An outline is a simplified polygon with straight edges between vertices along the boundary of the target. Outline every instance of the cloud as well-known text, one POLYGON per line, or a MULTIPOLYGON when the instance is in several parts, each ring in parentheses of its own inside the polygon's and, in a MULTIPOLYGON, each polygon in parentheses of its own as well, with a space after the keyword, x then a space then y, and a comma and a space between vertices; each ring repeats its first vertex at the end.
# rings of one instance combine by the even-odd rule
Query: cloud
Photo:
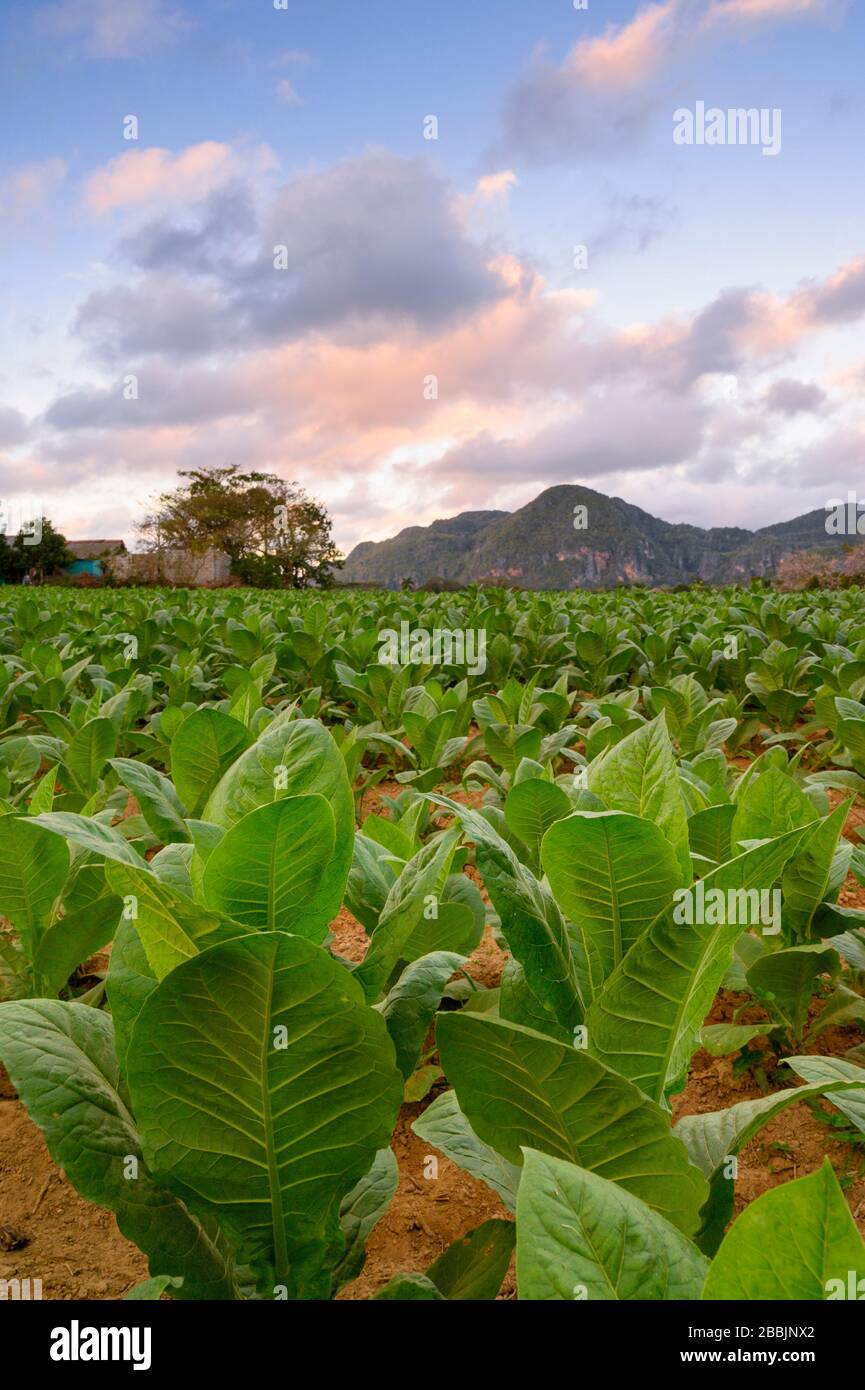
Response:
POLYGON ((708 416, 698 401, 624 385, 590 392, 579 411, 524 438, 497 440, 483 433, 454 449, 436 463, 435 474, 443 480, 481 482, 488 488, 492 481, 531 481, 538 491, 543 484, 576 479, 597 479, 623 472, 642 472, 685 462, 699 452, 708 416))
POLYGON ((607 198, 608 218, 588 240, 596 259, 599 254, 623 251, 633 254, 641 254, 662 235, 675 216, 675 210, 661 198, 636 195, 626 196, 615 194, 607 198))
POLYGON ((476 186, 476 194, 479 199, 487 203, 508 197, 512 189, 518 185, 519 180, 513 170, 509 169, 480 177, 476 186))
MULTIPOLYGON (((77 329, 101 346, 102 355, 164 352, 180 356, 211 351, 218 343, 228 348, 290 341, 314 330, 378 335, 401 325, 423 325, 433 330, 504 296, 509 289, 485 250, 461 225, 451 187, 423 159, 406 159, 374 151, 323 170, 300 173, 276 191, 259 214, 252 191, 237 182, 203 200, 190 216, 156 219, 123 241, 122 250, 142 273, 138 281, 96 292, 81 306, 77 329), (178 289, 185 306, 180 312, 174 305, 178 289)), ((182 179, 178 158, 168 166, 163 158, 132 167, 126 154, 123 168, 93 191, 99 207, 130 197, 135 187, 150 198, 160 182, 174 188, 182 179)), ((223 146, 196 160, 194 167, 220 177, 233 167, 223 146)))
POLYGON ((289 49, 279 54, 270 61, 269 66, 273 68, 284 66, 298 65, 305 66, 312 62, 312 55, 307 51, 303 50, 289 49))
POLYGON ((27 224, 45 204, 53 192, 65 181, 68 167, 63 159, 54 157, 41 162, 21 166, 0 180, 0 225, 17 228, 27 224))
MULTIPOLYGON (((118 273, 85 296, 74 322, 105 376, 101 383, 63 389, 25 440, 75 487, 94 488, 101 473, 154 485, 181 469, 232 459, 298 479, 335 506, 340 538, 361 539, 374 511, 383 533, 465 507, 517 506, 549 483, 581 480, 643 498, 657 515, 680 516, 677 488, 687 486, 692 519, 714 519, 699 490, 727 481, 734 491, 760 489, 769 522, 789 513, 782 462, 809 479, 814 466, 807 457, 828 409, 822 387, 777 369, 815 335, 865 318, 865 256, 779 294, 759 285, 729 286, 693 311, 620 327, 606 325, 596 293, 550 286, 529 259, 503 251, 464 210, 472 198, 480 209, 492 207, 516 185, 513 170, 501 169, 462 195, 427 161, 373 150, 325 168, 308 168, 282 183, 243 177, 228 146, 204 195, 153 213, 153 189, 177 190, 180 155, 159 159, 145 200, 132 206, 117 246, 118 273), (138 399, 126 401, 122 383, 130 372, 138 377, 138 399), (739 399, 723 395, 725 374, 740 379, 739 399), (373 512, 357 513, 359 476, 373 512), (432 375, 439 385, 435 400, 423 389, 432 375), (285 271, 276 267, 273 251, 284 248, 285 271)), ((670 211, 653 199, 610 197, 607 242, 636 249, 662 225, 670 211)), ((856 397, 840 393, 836 419, 855 432, 856 397)))
POLYGON ((136 58, 173 42, 187 26, 180 13, 170 8, 161 0, 135 0, 123 4, 116 0, 62 0, 62 3, 46 6, 37 12, 39 27, 54 37, 80 40, 87 54, 95 58, 116 59, 136 58))
POLYGON ((26 417, 18 410, 0 403, 0 448, 14 447, 21 443, 28 437, 29 427, 26 417))
POLYGON ((790 378, 782 378, 774 381, 763 397, 766 407, 772 412, 788 416, 792 416, 802 413, 818 413, 825 408, 828 398, 824 390, 815 383, 802 381, 790 378))
POLYGON ((644 4, 626 24, 609 24, 600 35, 582 37, 559 64, 540 54, 505 97, 500 123, 500 135, 489 158, 515 157, 531 164, 548 165, 563 161, 580 162, 601 158, 625 157, 633 154, 653 117, 665 106, 672 82, 714 42, 747 36, 761 27, 756 22, 775 23, 798 18, 823 19, 844 11, 844 0, 711 0, 664 0, 660 3, 644 4))
POLYGON ((276 167, 276 157, 266 144, 246 153, 226 143, 207 141, 190 147, 176 155, 165 149, 156 147, 129 151, 114 158, 87 177, 83 190, 83 201, 89 211, 98 216, 124 208, 160 205, 174 201, 193 202, 250 167, 262 173, 276 167))
POLYGON ((226 345, 220 330, 221 305, 213 292, 177 274, 149 278, 146 291, 119 284, 92 293, 79 310, 75 323, 76 332, 91 342, 105 361, 128 364, 152 354, 183 357, 205 355, 226 345))
POLYGON ((713 0, 708 9, 704 21, 707 26, 718 23, 742 23, 803 18, 822 18, 846 8, 847 0, 713 0))
POLYGON ((291 82, 287 79, 282 79, 277 85, 277 94, 279 99, 283 104, 290 105, 302 105, 302 100, 291 82))

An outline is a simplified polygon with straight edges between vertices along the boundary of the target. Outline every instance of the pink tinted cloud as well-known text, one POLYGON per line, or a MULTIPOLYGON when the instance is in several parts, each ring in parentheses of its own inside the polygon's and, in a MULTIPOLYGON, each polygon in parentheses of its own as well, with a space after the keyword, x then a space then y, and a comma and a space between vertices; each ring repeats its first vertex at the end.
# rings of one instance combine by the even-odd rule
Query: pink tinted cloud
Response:
POLYGON ((706 13, 705 20, 706 25, 722 22, 746 22, 769 20, 784 20, 802 17, 822 18, 833 10, 841 9, 846 0, 840 6, 837 0, 714 0, 706 13))
POLYGON ((230 144, 206 140, 177 154, 159 147, 130 151, 116 157, 90 175, 84 183, 83 200, 88 210, 98 216, 123 208, 177 201, 194 202, 242 171, 248 173, 250 164, 261 173, 277 166, 276 155, 265 145, 242 155, 230 144))
POLYGON ((572 49, 567 61, 567 68, 576 81, 603 87, 619 88, 650 81, 669 56, 675 35, 675 28, 681 7, 680 0, 666 0, 666 2, 642 9, 626 25, 609 25, 601 36, 582 39, 572 49))

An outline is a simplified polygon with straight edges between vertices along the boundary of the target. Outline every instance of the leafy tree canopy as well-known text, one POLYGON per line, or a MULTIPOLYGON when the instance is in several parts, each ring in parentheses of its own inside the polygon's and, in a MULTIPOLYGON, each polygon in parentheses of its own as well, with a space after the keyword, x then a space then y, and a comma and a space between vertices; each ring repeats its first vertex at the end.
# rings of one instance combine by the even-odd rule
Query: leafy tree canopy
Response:
POLYGON ((0 547, 0 576, 17 583, 32 570, 40 581, 55 574, 75 558, 68 548, 66 538, 56 530, 48 518, 42 516, 40 524, 21 531, 11 541, 3 535, 0 547))
POLYGON ((255 586, 304 588, 314 584, 325 587, 333 583, 333 571, 342 566, 341 555, 331 539, 332 521, 323 507, 296 484, 269 473, 255 471, 245 472, 234 466, 181 471, 182 485, 159 496, 154 510, 138 528, 149 551, 179 548, 199 553, 213 546, 226 552, 231 558, 233 571, 255 586))

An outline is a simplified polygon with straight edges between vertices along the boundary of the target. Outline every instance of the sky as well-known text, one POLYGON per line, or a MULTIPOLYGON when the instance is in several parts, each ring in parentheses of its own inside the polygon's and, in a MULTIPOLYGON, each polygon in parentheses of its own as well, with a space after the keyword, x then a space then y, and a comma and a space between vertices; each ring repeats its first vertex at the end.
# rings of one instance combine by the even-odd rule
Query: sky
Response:
POLYGON ((136 536, 136 525, 182 469, 233 464, 294 480, 328 507, 341 548, 467 510, 516 509, 553 483, 582 483, 672 521, 755 528, 798 515, 861 488, 865 419, 865 185, 863 179, 865 4, 814 0, 352 0, 0 0, 0 497, 7 531, 40 507, 70 539, 136 536), (725 113, 753 109, 763 120, 738 124, 725 113))

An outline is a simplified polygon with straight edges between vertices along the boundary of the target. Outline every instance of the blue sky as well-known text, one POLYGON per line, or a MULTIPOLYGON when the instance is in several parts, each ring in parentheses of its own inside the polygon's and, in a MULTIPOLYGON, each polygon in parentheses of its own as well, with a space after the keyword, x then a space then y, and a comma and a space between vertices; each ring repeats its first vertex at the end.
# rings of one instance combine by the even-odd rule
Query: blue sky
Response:
POLYGON ((281 11, 269 0, 69 0, 5 3, 0 10, 0 239, 0 488, 10 516, 38 500, 70 536, 124 535, 129 541, 149 499, 186 467, 235 461, 293 477, 329 505, 343 546, 464 509, 519 506, 548 484, 580 480, 673 520, 758 526, 809 510, 859 482, 862 472, 865 286, 861 74, 865 14, 842 0, 592 0, 580 11, 568 0, 436 0, 293 0, 281 11), (672 112, 697 104, 781 110, 781 153, 766 157, 758 145, 676 146, 672 112), (286 245, 289 271, 274 269, 273 248, 286 245), (138 140, 124 140, 125 116, 138 117, 138 140), (437 117, 438 139, 424 140, 424 118, 437 117), (575 246, 587 246, 588 267, 574 267, 575 246))

